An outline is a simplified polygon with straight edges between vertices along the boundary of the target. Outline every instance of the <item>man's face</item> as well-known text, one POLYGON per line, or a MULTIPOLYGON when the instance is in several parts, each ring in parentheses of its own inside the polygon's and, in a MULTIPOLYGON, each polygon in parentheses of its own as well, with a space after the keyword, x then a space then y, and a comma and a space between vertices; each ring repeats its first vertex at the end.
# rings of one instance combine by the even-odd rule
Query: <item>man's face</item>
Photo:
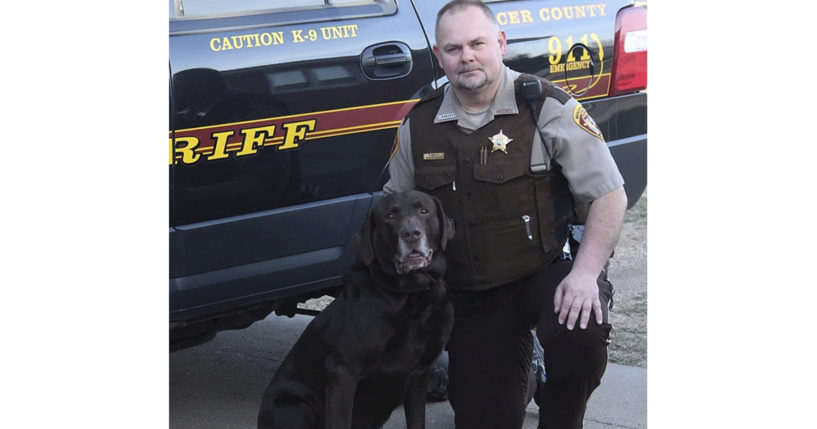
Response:
POLYGON ((493 83, 497 82, 503 67, 502 58, 507 50, 506 35, 478 7, 467 7, 463 9, 449 11, 440 18, 436 39, 437 43, 434 47, 434 53, 450 82, 458 89, 477 92, 494 88, 493 83))

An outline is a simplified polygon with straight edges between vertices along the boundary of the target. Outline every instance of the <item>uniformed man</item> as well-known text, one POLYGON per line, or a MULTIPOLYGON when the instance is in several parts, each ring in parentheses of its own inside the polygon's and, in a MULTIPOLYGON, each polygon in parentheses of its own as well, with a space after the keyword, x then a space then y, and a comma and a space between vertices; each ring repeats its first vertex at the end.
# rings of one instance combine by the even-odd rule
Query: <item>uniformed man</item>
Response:
POLYGON ((449 343, 449 399, 454 410, 457 429, 519 429, 524 421, 532 348, 531 328, 535 327, 544 351, 547 381, 536 397, 540 407, 540 428, 557 429, 581 428, 589 394, 599 385, 606 366, 610 326, 607 312, 613 288, 606 278, 605 267, 619 235, 627 201, 622 178, 595 123, 577 101, 547 81, 539 80, 542 90, 533 92, 535 116, 523 95, 523 81, 536 91, 535 78, 506 68, 501 60, 507 49, 506 36, 488 7, 476 0, 454 0, 437 13, 435 54, 450 83, 417 103, 398 130, 397 150, 389 166, 391 177, 383 190, 388 193, 418 189, 439 197, 456 227, 456 236, 446 251, 449 296, 455 307, 455 324, 449 343), (575 201, 591 203, 581 244, 573 259, 562 257, 569 224, 577 222, 575 201))

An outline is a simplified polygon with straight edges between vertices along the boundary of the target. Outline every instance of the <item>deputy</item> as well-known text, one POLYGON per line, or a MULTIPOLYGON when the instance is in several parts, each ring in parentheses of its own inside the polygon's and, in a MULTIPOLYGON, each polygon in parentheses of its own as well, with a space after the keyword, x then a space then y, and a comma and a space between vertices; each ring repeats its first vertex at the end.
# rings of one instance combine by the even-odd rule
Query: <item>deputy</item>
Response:
POLYGON ((606 367, 609 334, 608 309, 613 286, 607 281, 605 267, 618 238, 627 202, 622 179, 599 130, 580 103, 551 83, 509 69, 501 61, 507 50, 506 35, 487 6, 476 0, 453 0, 437 14, 435 55, 450 83, 418 102, 398 129, 396 153, 390 163, 390 179, 383 189, 387 193, 419 189, 439 198, 456 225, 456 236, 446 251, 449 296, 455 308, 455 323, 449 343, 449 396, 458 429, 520 428, 524 420, 532 349, 531 330, 534 326, 544 351, 547 380, 536 399, 540 406, 539 428, 558 429, 581 428, 588 398, 599 383, 606 367), (563 256, 569 225, 577 222, 577 209, 590 203, 584 234, 574 260, 563 256), (532 104, 521 95, 533 89, 532 104), (531 104, 540 111, 532 116, 531 104))

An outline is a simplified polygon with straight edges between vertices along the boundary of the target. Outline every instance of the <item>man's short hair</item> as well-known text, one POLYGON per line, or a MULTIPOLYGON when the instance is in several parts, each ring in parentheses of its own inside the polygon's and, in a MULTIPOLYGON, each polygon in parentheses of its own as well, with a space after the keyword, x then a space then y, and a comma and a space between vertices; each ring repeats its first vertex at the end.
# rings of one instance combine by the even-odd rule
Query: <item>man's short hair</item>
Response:
POLYGON ((471 6, 481 9, 490 20, 498 27, 498 23, 492 10, 480 0, 452 0, 440 9, 437 15, 435 25, 435 39, 439 29, 439 23, 442 16, 449 11, 461 10, 471 6))

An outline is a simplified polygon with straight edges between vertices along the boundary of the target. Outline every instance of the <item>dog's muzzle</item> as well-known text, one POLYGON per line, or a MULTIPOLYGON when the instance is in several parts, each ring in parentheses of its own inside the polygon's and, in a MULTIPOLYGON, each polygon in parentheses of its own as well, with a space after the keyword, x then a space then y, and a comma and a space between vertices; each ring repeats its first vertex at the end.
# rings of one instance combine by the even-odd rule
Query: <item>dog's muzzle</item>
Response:
POLYGON ((413 249, 412 251, 402 256, 396 256, 394 262, 396 270, 398 274, 404 274, 414 270, 421 269, 429 266, 433 256, 433 250, 430 249, 424 252, 419 250, 413 249))

